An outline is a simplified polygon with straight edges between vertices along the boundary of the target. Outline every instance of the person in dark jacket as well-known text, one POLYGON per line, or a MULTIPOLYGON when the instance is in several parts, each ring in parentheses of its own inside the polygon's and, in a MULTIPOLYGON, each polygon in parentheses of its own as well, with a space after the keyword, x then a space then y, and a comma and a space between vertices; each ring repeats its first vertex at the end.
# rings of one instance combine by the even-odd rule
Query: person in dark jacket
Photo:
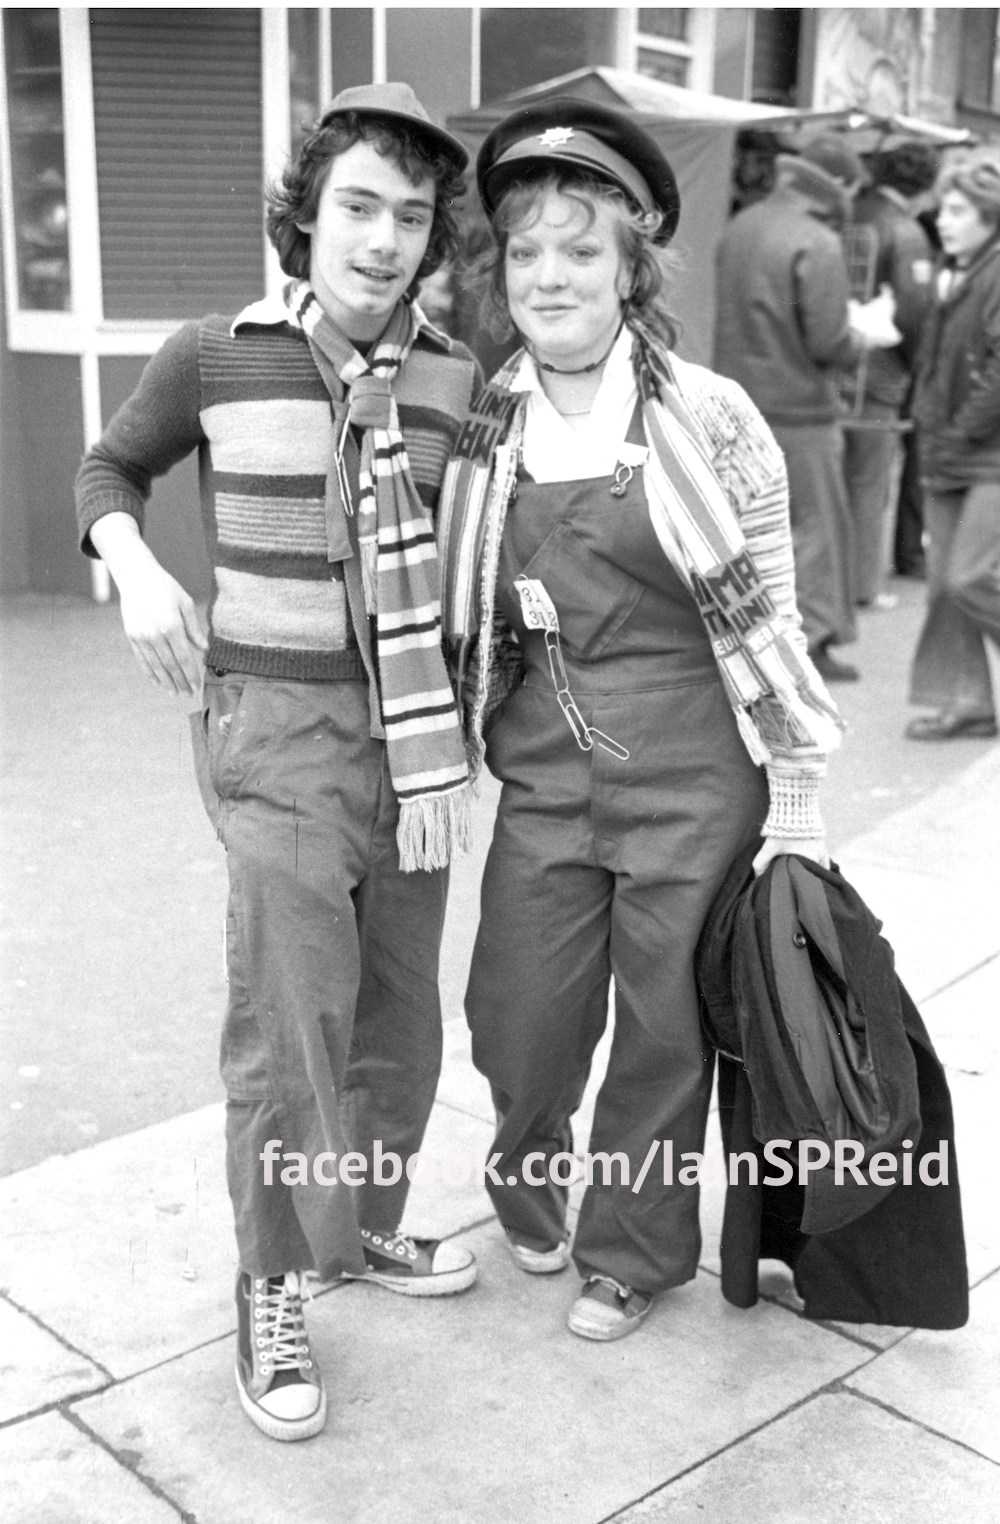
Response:
POLYGON ((806 146, 801 156, 777 155, 775 187, 767 197, 737 214, 723 233, 718 252, 715 369, 740 383, 762 412, 784 454, 787 465, 798 599, 811 659, 825 680, 854 679, 858 670, 833 658, 827 648, 856 638, 848 575, 851 526, 843 475, 843 451, 837 371, 859 360, 864 342, 850 327, 848 273, 839 231, 849 213, 851 196, 865 177, 861 162, 841 138, 825 133, 806 146))
POLYGON ((910 701, 934 711, 911 721, 905 734, 916 741, 995 736, 997 728, 986 641, 1000 645, 1000 162, 982 151, 947 169, 938 184, 938 226, 944 258, 937 280, 936 298, 918 357, 914 416, 917 427, 927 534, 928 607, 913 662, 910 701))
POLYGON ((870 229, 874 245, 873 291, 888 285, 896 299, 894 322, 902 337, 896 347, 871 351, 854 371, 846 396, 853 405, 854 427, 845 427, 845 479, 854 528, 854 552, 850 587, 855 605, 868 606, 878 602, 888 559, 887 530, 901 468, 899 418, 908 393, 921 331, 933 298, 934 249, 915 213, 925 193, 934 185, 938 168, 936 152, 927 144, 912 140, 873 157, 870 168, 873 183, 855 198, 852 225, 870 229))

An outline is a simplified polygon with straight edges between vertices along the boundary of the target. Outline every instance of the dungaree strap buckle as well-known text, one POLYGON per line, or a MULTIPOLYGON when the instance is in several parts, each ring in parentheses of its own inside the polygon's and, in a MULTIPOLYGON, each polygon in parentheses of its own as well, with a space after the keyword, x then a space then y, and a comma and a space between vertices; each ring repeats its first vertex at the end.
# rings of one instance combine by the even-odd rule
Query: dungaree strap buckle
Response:
POLYGON ((619 461, 615 469, 613 483, 609 490, 611 495, 617 497, 623 497, 634 474, 635 469, 644 465, 649 453, 648 446, 633 444, 627 441, 622 445, 619 461))

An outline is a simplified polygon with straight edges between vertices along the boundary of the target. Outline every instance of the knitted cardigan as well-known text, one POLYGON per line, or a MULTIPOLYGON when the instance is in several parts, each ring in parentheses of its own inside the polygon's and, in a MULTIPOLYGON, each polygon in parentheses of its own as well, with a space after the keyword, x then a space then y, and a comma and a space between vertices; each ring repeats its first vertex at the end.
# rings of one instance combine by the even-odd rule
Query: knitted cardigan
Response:
MULTIPOLYGON (((131 514, 142 528, 152 480, 197 448, 199 455, 202 508, 212 569, 207 665, 249 674, 304 680, 363 678, 365 671, 348 613, 342 562, 328 561, 325 487, 333 430, 330 399, 302 332, 288 325, 283 304, 265 300, 246 309, 234 320, 213 316, 183 326, 151 359, 138 386, 85 457, 77 477, 77 511, 83 551, 95 556, 88 532, 98 518, 116 510, 131 514)), ((394 386, 412 476, 423 505, 435 515, 445 465, 460 428, 480 370, 468 350, 425 324, 394 386)))
MULTIPOLYGON (((783 457, 768 427, 741 386, 705 368, 670 356, 678 390, 704 437, 712 465, 733 508, 749 550, 795 645, 805 654, 807 646, 796 601, 794 561, 789 520, 787 479, 783 457)), ((459 699, 472 766, 475 770, 484 750, 483 731, 488 719, 521 678, 521 657, 515 636, 495 609, 495 589, 485 588, 479 628, 491 636, 480 640, 459 699)), ((771 805, 762 832, 768 836, 815 838, 824 835, 818 800, 819 780, 826 772, 826 756, 816 750, 789 758, 775 759, 765 765, 771 805)))

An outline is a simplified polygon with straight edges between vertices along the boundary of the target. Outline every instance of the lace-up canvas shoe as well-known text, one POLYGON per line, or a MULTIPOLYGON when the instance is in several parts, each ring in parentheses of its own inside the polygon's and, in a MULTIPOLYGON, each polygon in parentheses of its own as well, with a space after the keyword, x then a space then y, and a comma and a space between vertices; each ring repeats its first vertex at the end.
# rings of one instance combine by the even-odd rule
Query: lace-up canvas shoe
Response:
POLYGON ((516 1265, 525 1273, 536 1275, 556 1274, 566 1268, 570 1261, 570 1249, 568 1241, 564 1240, 554 1247, 546 1250, 538 1250, 523 1244, 508 1235, 506 1242, 509 1252, 516 1265))
POLYGON ((433 1239, 413 1238, 397 1232, 393 1234, 377 1233, 362 1229, 361 1234, 368 1271, 362 1276, 347 1274, 343 1278, 369 1281, 400 1294, 415 1297, 431 1297, 453 1294, 469 1288, 476 1280, 477 1268, 473 1254, 456 1244, 433 1239))
POLYGON ((293 1272, 280 1277, 254 1278, 242 1272, 237 1277, 236 1296, 238 1315, 236 1381, 241 1407, 257 1428, 270 1437, 280 1441, 304 1440, 320 1432, 326 1421, 326 1397, 319 1369, 311 1353, 305 1329, 299 1276, 293 1272))
POLYGON ((652 1294, 637 1291, 609 1277, 594 1275, 586 1280, 580 1296, 574 1304, 568 1316, 568 1327, 574 1334, 596 1341, 610 1341, 626 1336, 635 1330, 651 1308, 653 1299, 652 1294))

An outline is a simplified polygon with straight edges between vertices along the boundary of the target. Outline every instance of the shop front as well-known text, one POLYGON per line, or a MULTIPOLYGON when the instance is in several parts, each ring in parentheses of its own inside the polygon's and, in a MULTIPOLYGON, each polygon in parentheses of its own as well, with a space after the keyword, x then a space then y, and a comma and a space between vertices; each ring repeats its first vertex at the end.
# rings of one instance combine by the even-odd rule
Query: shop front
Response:
MULTIPOLYGON (((402 70, 438 120, 473 99, 472 11, 351 8, 125 9, 41 8, 4 8, 0 130, 3 297, 0 378, 0 552, 4 587, 109 596, 104 566, 88 566, 76 549, 71 485, 81 454, 135 384, 147 359, 182 321, 211 311, 230 313, 278 284, 282 276, 264 235, 262 191, 319 110, 338 89, 361 80, 397 77, 402 70)), ((158 555, 197 594, 208 592, 207 562, 201 549, 196 464, 186 461, 157 484, 148 537, 158 555)))

